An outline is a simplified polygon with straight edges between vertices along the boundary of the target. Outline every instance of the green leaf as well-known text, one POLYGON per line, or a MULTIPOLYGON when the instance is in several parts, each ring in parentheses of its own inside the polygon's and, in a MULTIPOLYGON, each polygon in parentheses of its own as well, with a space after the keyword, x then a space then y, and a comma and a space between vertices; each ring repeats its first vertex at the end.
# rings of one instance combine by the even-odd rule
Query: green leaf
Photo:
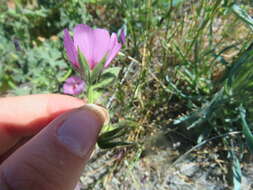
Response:
POLYGON ((169 0, 161 0, 157 1, 159 4, 162 4, 160 5, 166 7, 170 6, 175 7, 179 5, 185 1, 186 0, 173 0, 167 1, 169 0))
POLYGON ((99 141, 97 142, 99 147, 102 149, 106 149, 113 148, 119 146, 123 146, 132 145, 135 143, 123 142, 119 141, 121 142, 103 142, 99 141))
POLYGON ((122 136, 126 133, 128 132, 127 127, 120 127, 116 128, 110 131, 106 132, 99 136, 99 140, 104 141, 109 141, 122 136))
POLYGON ((239 160, 236 155, 234 151, 232 151, 234 150, 230 151, 230 155, 231 155, 233 162, 232 160, 232 165, 233 183, 234 187, 233 190, 241 190, 241 185, 242 177, 241 166, 239 160))
POLYGON ((222 107, 226 101, 226 97, 224 94, 224 89, 222 88, 213 96, 212 100, 203 105, 202 108, 188 115, 180 117, 179 119, 174 120, 173 124, 176 125, 185 124, 189 127, 186 128, 189 129, 199 126, 205 122, 206 122, 211 119, 220 108, 222 108, 222 107))
POLYGON ((241 120, 243 128, 243 134, 245 135, 246 141, 250 151, 251 151, 252 154, 253 152, 253 136, 251 132, 247 122, 246 119, 246 111, 243 107, 242 104, 239 108, 241 120))
POLYGON ((121 68, 117 67, 112 67, 114 68, 110 68, 106 70, 105 70, 100 78, 99 82, 97 82, 94 86, 93 85, 94 89, 104 88, 112 84, 116 78, 117 78, 121 68))
POLYGON ((80 66, 80 70, 82 79, 83 79, 89 87, 90 84, 90 68, 88 63, 86 59, 78 47, 78 55, 80 66))
POLYGON ((107 69, 106 69, 104 73, 105 74, 109 73, 115 76, 116 77, 118 77, 119 73, 121 69, 121 67, 112 67, 107 69))
POLYGON ((108 86, 114 82, 115 78, 113 75, 109 74, 106 75, 105 74, 102 78, 101 76, 101 80, 93 86, 94 88, 95 89, 104 88, 108 86))
POLYGON ((69 68, 68 70, 65 75, 64 74, 61 78, 57 79, 60 81, 58 82, 65 82, 63 81, 67 80, 67 78, 69 78, 72 72, 71 68, 70 70, 69 68))
POLYGON ((91 84, 93 84, 99 77, 99 76, 104 68, 104 64, 106 60, 106 57, 104 57, 101 62, 97 64, 93 70, 91 74, 91 84))
POLYGON ((132 128, 136 127, 136 123, 132 121, 127 120, 123 120, 116 124, 112 125, 105 126, 103 129, 104 129, 104 131, 99 137, 99 139, 103 140, 107 140, 107 141, 120 137, 126 133, 128 133, 132 128))
POLYGON ((88 104, 89 103, 94 103, 98 100, 97 99, 101 97, 102 93, 103 92, 94 90, 94 87, 93 86, 89 86, 87 89, 88 104))
POLYGON ((128 120, 123 120, 118 123, 113 125, 114 126, 109 125, 104 127, 107 127, 112 130, 104 132, 103 134, 99 136, 98 140, 98 144, 100 148, 112 148, 118 146, 130 145, 134 144, 134 143, 119 141, 118 139, 116 142, 116 139, 120 137, 129 132, 131 128, 136 127, 136 123, 132 121, 128 120), (112 129, 110 128, 114 127, 116 128, 112 129))
POLYGON ((94 90, 93 93, 93 99, 95 103, 97 100, 98 99, 102 96, 103 92, 102 91, 98 91, 94 90))
POLYGON ((249 27, 253 32, 253 20, 250 15, 246 12, 246 10, 239 6, 235 4, 231 7, 232 9, 232 10, 241 20, 247 24, 248 27, 249 25, 249 27))

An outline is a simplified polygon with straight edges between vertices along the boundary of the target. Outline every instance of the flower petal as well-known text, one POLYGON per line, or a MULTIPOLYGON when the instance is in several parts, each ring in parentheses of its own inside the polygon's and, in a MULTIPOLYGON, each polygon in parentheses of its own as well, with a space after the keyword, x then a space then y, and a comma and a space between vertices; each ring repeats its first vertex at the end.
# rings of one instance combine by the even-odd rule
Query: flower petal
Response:
POLYGON ((84 89, 85 85, 84 81, 79 77, 77 76, 73 76, 69 78, 65 81, 65 82, 63 86, 63 90, 65 94, 76 95, 80 94, 84 89))
POLYGON ((103 56, 107 56, 107 54, 110 49, 109 50, 110 40, 110 35, 108 31, 104 29, 94 29, 93 31, 94 35, 94 39, 93 44, 94 42, 93 56, 93 60, 95 64, 97 64, 105 57, 103 56))
POLYGON ((94 36, 93 29, 88 26, 84 24, 78 24, 74 29, 74 44, 77 49, 79 48, 80 50, 84 55, 87 61, 90 66, 91 68, 93 64, 93 57, 94 41, 94 36))
POLYGON ((121 48, 122 45, 118 42, 117 37, 117 36, 114 32, 111 36, 110 45, 109 44, 110 49, 107 59, 107 60, 104 67, 108 67, 110 63, 114 58, 117 54, 121 48))
POLYGON ((123 45, 124 44, 126 43, 126 33, 125 28, 122 28, 120 32, 120 39, 123 45))
POLYGON ((68 58, 71 63, 72 63, 74 67, 79 67, 78 58, 77 51, 74 45, 74 43, 67 29, 65 29, 64 32, 64 45, 67 55, 68 58))
POLYGON ((112 33, 110 39, 109 47, 108 48, 110 52, 108 53, 110 53, 112 49, 113 49, 117 42, 117 34, 116 33, 112 33))

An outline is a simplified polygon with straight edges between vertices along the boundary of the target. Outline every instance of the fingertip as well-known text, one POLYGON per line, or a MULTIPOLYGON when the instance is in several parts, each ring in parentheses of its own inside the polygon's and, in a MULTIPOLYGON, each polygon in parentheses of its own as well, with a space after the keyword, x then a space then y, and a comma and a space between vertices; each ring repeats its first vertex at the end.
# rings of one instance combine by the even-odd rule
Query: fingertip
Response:
POLYGON ((28 133, 25 135, 29 135, 35 133, 59 115, 63 113, 72 109, 77 108, 84 105, 84 101, 74 97, 66 95, 56 94, 38 94, 40 95, 35 95, 12 97, 8 97, 0 99, 1 110, 0 111, 0 127, 5 129, 11 133, 28 133))
POLYGON ((58 94, 41 94, 37 95, 22 96, 14 97, 10 97, 0 98, 0 107, 1 105, 0 114, 0 155, 4 153, 14 145, 16 144, 18 140, 24 137, 32 136, 39 132, 45 126, 58 116, 67 111, 80 107, 84 105, 85 101, 71 96, 58 94))
POLYGON ((47 95, 42 95, 41 98, 44 98, 44 102, 46 102, 47 108, 45 108, 45 113, 46 113, 49 115, 55 114, 54 113, 59 111, 59 110, 64 112, 65 111, 83 106, 85 103, 85 101, 75 97, 69 95, 55 94, 45 94, 47 95))

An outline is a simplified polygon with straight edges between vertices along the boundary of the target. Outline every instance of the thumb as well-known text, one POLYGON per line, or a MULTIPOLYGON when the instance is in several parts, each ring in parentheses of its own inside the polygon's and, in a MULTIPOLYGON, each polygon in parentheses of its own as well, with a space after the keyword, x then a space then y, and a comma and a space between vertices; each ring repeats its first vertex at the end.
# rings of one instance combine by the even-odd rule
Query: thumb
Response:
POLYGON ((53 121, 39 133, 24 145, 11 155, 8 159, 4 161, 0 167, 0 187, 5 187, 6 190, 57 190, 73 190, 80 176, 85 164, 89 158, 97 139, 97 137, 101 127, 108 116, 105 109, 92 104, 88 104, 78 109, 73 110, 60 116, 53 121))

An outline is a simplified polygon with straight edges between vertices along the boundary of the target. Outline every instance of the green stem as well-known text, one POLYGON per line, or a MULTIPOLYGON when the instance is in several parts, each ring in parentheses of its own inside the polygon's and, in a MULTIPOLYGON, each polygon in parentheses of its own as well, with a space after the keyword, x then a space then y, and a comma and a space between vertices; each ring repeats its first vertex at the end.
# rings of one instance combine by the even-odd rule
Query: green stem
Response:
POLYGON ((92 103, 90 104, 94 103, 94 91, 92 87, 93 86, 89 86, 87 90, 88 99, 88 103, 92 103))

